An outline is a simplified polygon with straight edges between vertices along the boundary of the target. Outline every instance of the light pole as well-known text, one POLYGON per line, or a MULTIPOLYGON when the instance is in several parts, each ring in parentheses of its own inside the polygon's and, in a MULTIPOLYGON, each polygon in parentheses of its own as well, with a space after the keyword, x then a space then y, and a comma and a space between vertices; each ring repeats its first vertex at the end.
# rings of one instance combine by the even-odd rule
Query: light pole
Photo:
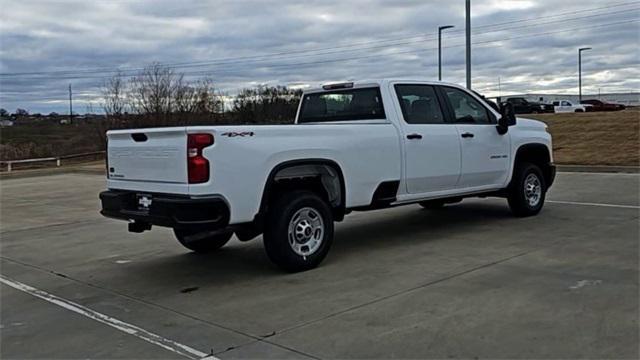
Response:
POLYGON ((446 25, 448 26, 440 26, 438 29, 438 80, 441 81, 442 79, 442 49, 441 51, 442 45, 441 47, 442 39, 442 31, 446 29, 452 28, 455 26, 451 25, 446 25))
POLYGON ((465 15, 466 19, 465 23, 466 43, 466 84, 468 89, 471 90, 472 85, 471 76, 471 5, 470 0, 465 0, 465 15))
POLYGON ((578 49, 578 53, 579 81, 579 101, 581 104, 582 100, 582 78, 581 74, 582 64, 581 66, 582 60, 582 52, 585 51, 593 49, 589 47, 584 47, 586 48, 580 48, 578 49))
POLYGON ((70 111, 69 118, 69 124, 72 124, 73 111, 72 104, 72 87, 70 83, 69 85, 69 113, 70 111))

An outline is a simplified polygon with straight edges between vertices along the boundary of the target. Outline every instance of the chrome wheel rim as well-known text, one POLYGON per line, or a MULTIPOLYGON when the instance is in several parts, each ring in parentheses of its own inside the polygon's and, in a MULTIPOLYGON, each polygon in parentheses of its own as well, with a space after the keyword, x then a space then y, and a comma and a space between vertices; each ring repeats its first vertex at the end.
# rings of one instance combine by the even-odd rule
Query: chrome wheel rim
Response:
POLYGON ((524 185, 524 193, 525 199, 530 207, 536 207, 540 202, 542 195, 542 189, 541 182, 539 178, 536 174, 532 173, 525 178, 524 185))
POLYGON ((324 223, 322 217, 318 211, 308 206, 297 211, 292 217, 289 223, 288 230, 288 242, 294 252, 299 255, 305 257, 310 255, 316 252, 322 243, 324 234, 324 223))

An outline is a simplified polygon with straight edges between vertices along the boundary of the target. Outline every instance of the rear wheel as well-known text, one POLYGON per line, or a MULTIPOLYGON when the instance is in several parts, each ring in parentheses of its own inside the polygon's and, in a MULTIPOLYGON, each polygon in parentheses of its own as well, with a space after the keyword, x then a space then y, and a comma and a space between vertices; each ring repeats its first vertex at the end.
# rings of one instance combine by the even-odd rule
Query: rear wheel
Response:
POLYGON ((327 254, 332 243, 334 227, 331 209, 325 201, 313 192, 300 190, 287 193, 279 197, 268 212, 263 239, 266 252, 271 261, 283 269, 290 272, 296 272, 308 270, 314 268, 320 264, 327 254))
POLYGON ((515 215, 522 217, 536 215, 542 208, 545 200, 546 192, 546 186, 542 172, 538 166, 530 163, 522 163, 517 165, 514 173, 513 178, 508 190, 508 201, 510 208, 515 215))
POLYGON ((174 229, 174 233, 179 242, 188 249, 198 253, 208 253, 219 249, 225 245, 231 238, 233 234, 232 232, 217 233, 212 235, 208 235, 201 230, 187 229, 174 229))

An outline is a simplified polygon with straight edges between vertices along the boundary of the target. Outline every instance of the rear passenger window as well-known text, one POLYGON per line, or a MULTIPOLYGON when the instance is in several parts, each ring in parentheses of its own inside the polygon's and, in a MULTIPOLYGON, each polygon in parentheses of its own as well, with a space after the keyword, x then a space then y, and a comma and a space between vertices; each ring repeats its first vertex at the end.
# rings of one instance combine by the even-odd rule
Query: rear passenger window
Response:
POLYGON ((360 120, 382 119, 386 118, 379 88, 373 86, 372 88, 344 89, 306 94, 303 98, 298 123, 347 121, 360 120))
POLYGON ((426 85, 395 85, 395 89, 401 106, 404 119, 408 124, 440 124, 444 123, 443 115, 433 87, 426 85))

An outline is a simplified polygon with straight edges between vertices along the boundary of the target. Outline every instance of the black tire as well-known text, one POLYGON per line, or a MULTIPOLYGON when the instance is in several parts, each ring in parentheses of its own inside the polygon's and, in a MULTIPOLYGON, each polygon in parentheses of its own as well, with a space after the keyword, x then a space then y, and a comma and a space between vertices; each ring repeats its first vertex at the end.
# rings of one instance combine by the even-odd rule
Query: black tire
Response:
POLYGON ((418 204, 424 208, 424 209, 433 210, 438 210, 443 208, 445 204, 445 202, 441 200, 431 200, 427 201, 423 201, 418 204))
POLYGON ((197 253, 208 253, 220 249, 231 239, 233 232, 226 232, 195 239, 189 239, 189 237, 202 231, 201 230, 189 229, 174 229, 174 234, 182 246, 197 253))
POLYGON ((582 113, 585 111, 581 109, 577 109, 576 108, 575 113, 582 113))
POLYGON ((539 167, 530 163, 521 163, 516 165, 511 183, 508 189, 508 194, 507 198, 510 208, 514 215, 521 217, 532 216, 538 214, 541 210, 544 204, 547 189, 543 174, 539 167), (535 187, 536 181, 539 188, 539 193, 535 187), (529 192, 525 187, 530 185, 529 192))
POLYGON ((265 250, 270 260, 281 268, 289 272, 296 272, 305 271, 317 267, 327 255, 333 240, 334 226, 332 213, 328 204, 316 194, 310 191, 296 190, 279 196, 271 206, 267 216, 263 237, 265 250), (292 233, 290 238, 289 229, 291 225, 292 233))

